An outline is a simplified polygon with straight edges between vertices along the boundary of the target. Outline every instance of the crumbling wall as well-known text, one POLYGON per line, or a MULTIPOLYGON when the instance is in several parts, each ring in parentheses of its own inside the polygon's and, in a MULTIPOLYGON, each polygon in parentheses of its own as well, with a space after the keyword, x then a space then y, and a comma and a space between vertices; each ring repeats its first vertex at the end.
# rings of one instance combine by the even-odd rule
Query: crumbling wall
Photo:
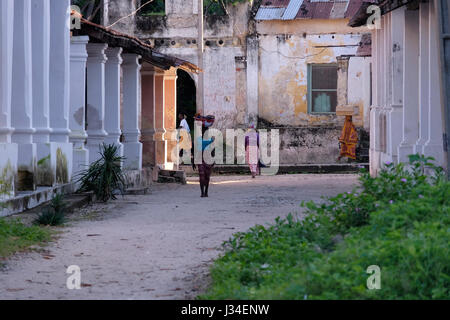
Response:
MULTIPOLYGON (((233 128, 237 126, 244 126, 246 121, 247 102, 246 89, 246 41, 250 11, 250 5, 246 2, 228 8, 229 16, 206 16, 204 22, 204 99, 205 113, 216 115, 216 127, 220 129, 233 128)), ((198 29, 197 1, 190 0, 184 1, 171 0, 166 2, 166 16, 158 16, 138 17, 135 35, 153 45, 156 51, 175 56, 193 63, 198 64, 198 29)), ((193 75, 194 82, 198 83, 198 77, 193 75)))
POLYGON ((293 35, 276 34, 272 35, 261 35, 259 39, 260 68, 259 75, 259 116, 270 122, 282 125, 300 126, 335 125, 341 124, 343 119, 332 114, 312 114, 308 112, 308 64, 320 64, 337 63, 337 57, 344 55, 352 55, 356 53, 356 46, 360 42, 361 35, 345 34, 331 34, 293 35))

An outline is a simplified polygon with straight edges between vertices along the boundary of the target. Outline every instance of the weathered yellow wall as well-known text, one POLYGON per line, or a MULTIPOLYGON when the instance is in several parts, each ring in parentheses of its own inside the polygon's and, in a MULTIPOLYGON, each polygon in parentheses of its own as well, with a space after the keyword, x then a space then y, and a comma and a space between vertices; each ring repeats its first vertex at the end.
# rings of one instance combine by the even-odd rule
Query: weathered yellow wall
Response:
MULTIPOLYGON (((314 115, 308 114, 307 83, 307 64, 318 64, 337 63, 336 57, 343 55, 355 55, 361 36, 355 30, 346 26, 347 20, 297 20, 295 21, 271 21, 258 24, 258 30, 261 34, 259 52, 260 58, 259 81, 259 114, 261 118, 273 124, 294 126, 329 125, 340 123, 343 119, 332 115, 314 115), (338 32, 354 32, 346 34, 338 32)), ((365 68, 361 65, 361 74, 367 72, 365 68)), ((358 95, 358 89, 352 88, 354 95, 358 95)), ((361 101, 364 94, 361 85, 361 101)))

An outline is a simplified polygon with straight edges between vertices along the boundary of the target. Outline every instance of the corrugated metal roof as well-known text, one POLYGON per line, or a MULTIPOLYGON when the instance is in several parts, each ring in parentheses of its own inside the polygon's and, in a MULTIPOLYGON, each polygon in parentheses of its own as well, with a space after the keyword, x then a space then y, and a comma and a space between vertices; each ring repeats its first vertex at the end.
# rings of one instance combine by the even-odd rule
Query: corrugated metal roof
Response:
POLYGON ((258 20, 281 20, 286 8, 266 7, 261 7, 258 11, 256 16, 255 19, 258 20))
POLYGON ((284 20, 294 20, 303 2, 303 0, 291 0, 289 4, 286 9, 282 18, 284 20))
POLYGON ((330 13, 330 19, 337 19, 345 17, 345 13, 346 13, 349 2, 345 1, 341 2, 335 2, 332 9, 330 13))

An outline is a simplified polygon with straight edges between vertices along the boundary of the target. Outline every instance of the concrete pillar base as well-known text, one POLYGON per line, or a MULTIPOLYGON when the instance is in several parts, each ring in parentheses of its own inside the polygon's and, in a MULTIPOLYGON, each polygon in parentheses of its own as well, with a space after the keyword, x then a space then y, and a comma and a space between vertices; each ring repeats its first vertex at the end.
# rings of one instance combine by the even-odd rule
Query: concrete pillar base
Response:
POLYGON ((16 189, 19 191, 34 191, 36 188, 36 179, 37 155, 37 148, 36 144, 32 143, 22 143, 18 145, 18 162, 17 164, 18 168, 18 172, 16 189))
POLYGON ((77 174, 88 167, 89 163, 89 150, 85 149, 83 145, 83 147, 79 147, 75 146, 73 150, 73 177, 76 177, 77 174))
POLYGON ((127 170, 141 170, 142 168, 142 153, 143 147, 141 143, 139 142, 127 142, 129 143, 124 143, 123 148, 123 155, 125 158, 123 165, 124 169, 127 170))
POLYGON ((0 158, 0 200, 4 200, 12 198, 15 196, 15 176, 17 171, 18 151, 18 145, 13 143, 0 143, 0 154, 2 155, 0 158))
POLYGON ((443 167, 444 161, 443 143, 442 142, 440 143, 428 143, 424 146, 423 150, 423 154, 428 157, 433 157, 435 160, 435 164, 443 167))
POLYGON ((54 186, 56 183, 56 152, 55 143, 36 143, 37 155, 36 181, 36 186, 54 186))
POLYGON ((399 160, 400 162, 409 163, 409 160, 408 156, 414 154, 415 152, 415 146, 413 145, 403 144, 403 143, 399 145, 398 150, 398 154, 399 160))
POLYGON ((53 187, 57 185, 65 184, 69 183, 72 177, 73 167, 73 148, 71 143, 63 143, 51 142, 53 143, 39 144, 36 145, 37 151, 36 184, 38 186, 48 186, 53 187))

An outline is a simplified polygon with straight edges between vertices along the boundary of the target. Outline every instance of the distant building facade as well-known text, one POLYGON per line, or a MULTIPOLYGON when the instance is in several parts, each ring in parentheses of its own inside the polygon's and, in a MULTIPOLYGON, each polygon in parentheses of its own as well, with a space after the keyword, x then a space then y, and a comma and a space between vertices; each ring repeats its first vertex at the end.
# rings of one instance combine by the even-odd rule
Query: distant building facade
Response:
MULTIPOLYGON (((205 48, 203 56, 204 84, 203 92, 199 93, 198 77, 194 75, 193 79, 197 86, 197 101, 201 96, 204 101, 204 113, 216 115, 216 127, 221 129, 234 128, 245 128, 250 124, 257 124, 260 129, 269 128, 280 130, 281 138, 280 164, 335 163, 339 153, 338 141, 344 117, 335 115, 340 106, 354 108, 354 120, 359 129, 362 140, 368 145, 369 115, 371 92, 370 80, 371 70, 370 45, 370 30, 365 27, 354 29, 347 25, 357 6, 348 1, 277 0, 267 1, 244 2, 227 8, 228 15, 205 14, 204 25, 204 42, 205 48)), ((127 18, 113 27, 131 33, 155 47, 158 51, 175 56, 199 65, 198 56, 198 0, 165 0, 165 11, 159 14, 139 15, 127 18)), ((140 7, 145 1, 133 1, 127 9, 120 0, 109 0, 105 8, 104 20, 106 24, 140 7)), ((359 161, 369 161, 367 155, 359 161)))

